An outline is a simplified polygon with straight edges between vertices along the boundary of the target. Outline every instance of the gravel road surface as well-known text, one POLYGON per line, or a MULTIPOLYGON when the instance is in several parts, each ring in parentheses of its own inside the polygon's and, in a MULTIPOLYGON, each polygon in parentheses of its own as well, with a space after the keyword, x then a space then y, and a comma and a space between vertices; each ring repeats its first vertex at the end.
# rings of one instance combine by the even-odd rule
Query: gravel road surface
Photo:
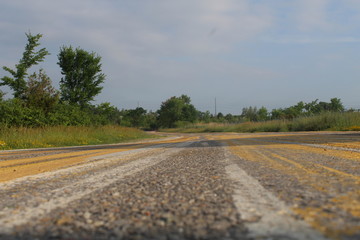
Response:
POLYGON ((0 239, 360 239, 360 154, 359 135, 354 133, 300 133, 296 134, 211 134, 178 136, 151 142, 98 146, 0 152, 0 239))

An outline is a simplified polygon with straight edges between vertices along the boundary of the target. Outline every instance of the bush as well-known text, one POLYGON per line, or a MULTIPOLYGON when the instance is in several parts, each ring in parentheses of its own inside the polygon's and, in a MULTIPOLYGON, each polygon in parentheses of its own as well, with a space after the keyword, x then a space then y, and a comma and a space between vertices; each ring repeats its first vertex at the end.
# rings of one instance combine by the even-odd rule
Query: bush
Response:
POLYGON ((36 108, 26 107, 22 101, 18 99, 10 99, 12 100, 0 101, 0 124, 3 126, 16 126, 33 127, 37 127, 46 125, 47 119, 44 112, 36 108))
POLYGON ((114 107, 108 106, 105 109, 103 105, 97 106, 89 106, 85 108, 79 107, 81 106, 64 103, 57 103, 50 112, 49 112, 35 106, 28 106, 25 101, 18 99, 11 99, 4 101, 0 101, 0 125, 8 127, 31 127, 54 126, 91 126, 119 124, 120 120, 119 111, 114 107))

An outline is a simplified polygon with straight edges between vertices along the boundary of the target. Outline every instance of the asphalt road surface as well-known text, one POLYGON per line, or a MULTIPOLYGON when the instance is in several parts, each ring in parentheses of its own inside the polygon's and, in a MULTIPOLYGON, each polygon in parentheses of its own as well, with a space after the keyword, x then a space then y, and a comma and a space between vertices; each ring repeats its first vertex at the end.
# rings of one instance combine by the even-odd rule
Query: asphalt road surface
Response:
POLYGON ((4 151, 0 152, 0 239, 191 239, 360 239, 360 134, 353 132, 322 132, 314 133, 213 134, 171 135, 165 139, 125 144, 47 149, 4 151))

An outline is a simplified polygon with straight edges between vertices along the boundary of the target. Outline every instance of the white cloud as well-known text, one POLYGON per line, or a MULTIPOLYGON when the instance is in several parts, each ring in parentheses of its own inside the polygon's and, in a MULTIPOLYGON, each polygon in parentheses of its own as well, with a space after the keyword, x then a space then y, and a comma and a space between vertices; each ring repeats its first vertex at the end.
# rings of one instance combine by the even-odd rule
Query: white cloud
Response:
POLYGON ((332 27, 331 26, 328 21, 327 17, 327 7, 329 3, 329 0, 298 0, 298 13, 297 17, 299 29, 303 31, 326 30, 332 27))
POLYGON ((24 4, 25 1, 13 0, 7 5, 18 11, 19 15, 26 16, 26 22, 18 22, 20 26, 28 25, 29 29, 41 30, 50 39, 76 39, 85 40, 99 46, 103 42, 96 42, 98 38, 112 38, 119 46, 123 45, 128 49, 133 50, 135 54, 158 52, 164 54, 170 54, 176 53, 191 54, 224 51, 224 49, 231 49, 232 44, 244 40, 249 39, 264 31, 271 26, 271 16, 259 5, 250 4, 251 1, 238 1, 232 0, 168 1, 161 0, 157 1, 127 4, 127 1, 102 1, 80 0, 74 1, 66 0, 60 1, 38 0, 34 1, 30 4, 24 4), (103 35, 96 38, 95 33, 103 35), (209 37, 211 30, 214 34, 209 37))
MULTIPOLYGON (((61 45, 79 46, 89 51, 94 51, 102 56, 104 70, 108 77, 105 83, 102 100, 120 104, 123 99, 136 99, 142 96, 164 100, 168 93, 175 94, 188 91, 199 97, 208 94, 201 90, 205 86, 207 92, 214 93, 221 90, 225 96, 229 92, 236 95, 237 87, 251 100, 252 95, 247 88, 276 86, 277 71, 284 70, 290 61, 285 60, 277 70, 271 71, 278 53, 284 49, 296 52, 301 51, 283 43, 301 43, 303 48, 309 47, 311 43, 342 43, 337 45, 359 42, 358 24, 360 5, 358 0, 344 0, 344 4, 333 0, 268 0, 264 1, 242 0, 158 0, 154 1, 100 0, 32 0, 31 4, 26 0, 0 1, 0 47, 0 63, 12 66, 21 56, 25 42, 24 32, 42 33, 41 46, 45 47, 53 54, 46 59, 45 66, 54 69, 46 69, 56 82, 60 79, 56 56, 61 45), (345 18, 350 8, 352 12, 351 19, 345 18), (334 3, 342 6, 334 11, 334 3), (243 58, 242 51, 246 54, 243 58)), ((290 71, 280 78, 291 77, 292 72, 290 71)), ((314 49, 321 44, 313 44, 314 49)), ((303 62, 299 61, 299 65, 307 65, 303 62)), ((263 97, 267 97, 265 88, 263 97)))

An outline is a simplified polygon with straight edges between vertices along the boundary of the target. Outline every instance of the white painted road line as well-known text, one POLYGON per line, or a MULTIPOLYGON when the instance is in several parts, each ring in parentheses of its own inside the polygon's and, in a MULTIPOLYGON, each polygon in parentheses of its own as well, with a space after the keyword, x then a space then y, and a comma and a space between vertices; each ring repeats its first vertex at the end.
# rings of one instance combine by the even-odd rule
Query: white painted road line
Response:
POLYGON ((235 189, 233 197, 237 209, 240 214, 242 219, 246 222, 246 226, 249 231, 249 236, 258 239, 280 239, 284 238, 289 239, 299 239, 320 240, 327 239, 303 221, 295 219, 291 210, 286 204, 264 188, 261 185, 258 181, 250 176, 236 164, 230 161, 236 156, 231 155, 231 153, 227 151, 226 153, 229 163, 226 167, 226 172, 231 180, 234 182, 235 189))
MULTIPOLYGON (((106 187, 125 177, 142 171, 166 159, 171 155, 183 150, 183 148, 193 143, 192 142, 176 143, 173 148, 166 148, 162 153, 155 155, 151 155, 147 157, 119 166, 107 171, 94 174, 92 177, 84 179, 54 190, 41 196, 36 196, 29 200, 28 207, 15 212, 11 209, 4 209, 0 210, 0 233, 5 234, 9 234, 14 231, 15 227, 36 219, 49 213, 56 208, 65 208, 70 202, 81 199, 86 195, 90 194, 95 191, 106 187), (33 204, 38 202, 42 204, 33 204)), ((50 179, 53 175, 57 175, 57 171, 49 172, 47 174, 50 179)), ((76 167, 69 169, 63 169, 60 171, 76 171, 76 167)), ((96 167, 99 162, 95 162, 92 167, 96 167)), ((111 155, 112 158, 120 157, 118 156, 111 155)), ((17 178, 16 183, 20 182, 17 178)), ((106 161, 110 159, 105 157, 106 161)), ((9 182, 5 184, 12 184, 9 182)))

